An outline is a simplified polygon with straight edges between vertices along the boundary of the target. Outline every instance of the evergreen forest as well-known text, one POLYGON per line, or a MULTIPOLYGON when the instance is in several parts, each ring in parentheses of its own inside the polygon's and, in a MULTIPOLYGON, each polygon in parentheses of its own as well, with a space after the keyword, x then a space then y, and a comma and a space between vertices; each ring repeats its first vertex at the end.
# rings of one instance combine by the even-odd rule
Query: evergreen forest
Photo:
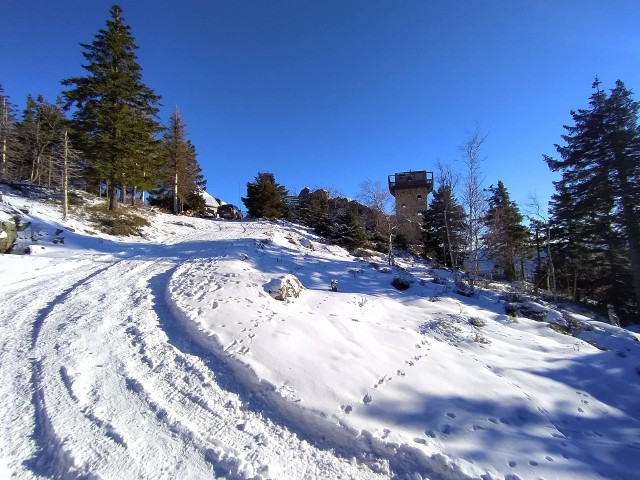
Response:
POLYGON ((82 65, 86 75, 60 80, 65 89, 53 103, 40 95, 28 96, 24 111, 19 112, 0 84, 0 140, 1 152, 0 177, 1 181, 26 182, 66 189, 69 184, 107 198, 109 210, 116 210, 118 203, 142 201, 144 192, 152 192, 151 201, 168 206, 175 214, 190 209, 196 211, 204 209, 204 201, 199 193, 207 186, 197 161, 196 149, 187 136, 185 124, 177 108, 166 126, 162 125, 158 116, 161 97, 144 84, 136 53, 137 47, 130 26, 125 23, 120 6, 113 5, 105 27, 99 30, 91 43, 81 45, 86 63, 82 65))

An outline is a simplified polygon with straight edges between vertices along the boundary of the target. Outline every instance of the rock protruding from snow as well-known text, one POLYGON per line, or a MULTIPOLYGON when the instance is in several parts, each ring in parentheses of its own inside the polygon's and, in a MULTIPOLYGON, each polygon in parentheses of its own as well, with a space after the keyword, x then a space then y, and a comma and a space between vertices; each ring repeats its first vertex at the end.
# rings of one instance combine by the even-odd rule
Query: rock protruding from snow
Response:
POLYGON ((275 278, 265 285, 265 288, 274 299, 286 302, 290 301, 293 298, 298 298, 304 288, 298 278, 291 274, 288 274, 281 277, 275 278))
POLYGON ((10 250, 14 243, 17 237, 17 233, 16 224, 14 220, 9 216, 3 212, 0 212, 0 253, 5 253, 10 250))

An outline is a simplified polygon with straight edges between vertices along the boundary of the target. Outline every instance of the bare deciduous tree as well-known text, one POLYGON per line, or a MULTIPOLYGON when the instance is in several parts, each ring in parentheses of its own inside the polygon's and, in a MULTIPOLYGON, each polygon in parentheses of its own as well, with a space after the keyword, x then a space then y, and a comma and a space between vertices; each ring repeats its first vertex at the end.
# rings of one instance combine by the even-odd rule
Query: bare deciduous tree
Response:
POLYGON ((461 159, 466 170, 463 181, 464 190, 462 196, 467 215, 467 245, 468 253, 467 258, 471 263, 470 288, 474 289, 474 277, 479 273, 479 256, 483 214, 486 207, 486 196, 482 186, 484 179, 481 168, 482 161, 481 149, 487 137, 481 133, 478 126, 474 131, 470 133, 465 141, 459 148, 461 159))
POLYGON ((376 216, 376 228, 388 238, 388 262, 390 266, 393 262, 392 248, 393 242, 393 237, 398 225, 396 216, 390 212, 390 206, 392 202, 392 197, 388 189, 378 180, 374 181, 368 180, 360 184, 358 190, 357 197, 360 202, 374 211, 376 216))

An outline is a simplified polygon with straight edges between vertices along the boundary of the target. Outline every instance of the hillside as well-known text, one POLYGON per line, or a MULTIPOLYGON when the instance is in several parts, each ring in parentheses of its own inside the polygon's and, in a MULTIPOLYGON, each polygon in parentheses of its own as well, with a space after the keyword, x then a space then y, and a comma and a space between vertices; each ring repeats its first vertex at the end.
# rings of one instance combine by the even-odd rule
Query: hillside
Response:
POLYGON ((544 322, 505 315, 504 285, 489 285, 473 299, 455 295, 448 274, 412 258, 399 259, 399 267, 387 268, 382 257, 356 258, 295 225, 280 222, 204 220, 147 212, 149 223, 141 237, 113 237, 97 231, 77 212, 65 223, 56 204, 4 193, 5 207, 18 210, 29 227, 20 233, 20 251, 29 246, 31 254, 0 256, 0 478, 159 478, 300 479, 304 478, 495 479, 633 479, 640 467, 639 334, 597 321, 574 308, 557 309, 526 298, 514 306, 536 311, 544 322), (284 302, 273 299, 273 289, 288 275, 294 275, 304 287, 297 298, 284 302), (390 285, 395 276, 410 281, 410 288, 400 292, 390 285), (332 280, 338 280, 338 292, 329 291, 332 280))

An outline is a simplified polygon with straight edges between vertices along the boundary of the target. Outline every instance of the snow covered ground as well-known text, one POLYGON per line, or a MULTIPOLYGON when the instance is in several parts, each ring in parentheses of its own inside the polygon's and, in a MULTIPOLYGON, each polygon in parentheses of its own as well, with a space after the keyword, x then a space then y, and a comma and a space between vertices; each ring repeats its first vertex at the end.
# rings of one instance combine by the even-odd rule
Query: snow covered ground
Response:
POLYGON ((28 210, 23 216, 32 226, 21 234, 32 255, 0 255, 0 478, 78 478, 383 479, 632 479, 640 469, 640 335, 590 319, 578 313, 549 311, 546 318, 564 325, 569 318, 574 336, 558 333, 546 323, 507 316, 498 291, 484 290, 474 299, 455 295, 445 272, 434 271, 419 261, 403 260, 400 269, 386 267, 382 258, 357 259, 336 246, 325 245, 305 229, 285 223, 193 219, 154 214, 143 238, 116 238, 97 233, 78 219, 63 222, 56 206, 5 194, 5 204, 28 210), (268 292, 286 275, 294 275, 305 287, 299 296, 282 303, 268 292), (410 289, 400 292, 390 285, 396 275, 412 281, 410 289), (330 291, 331 280, 338 280, 338 292, 330 291))

